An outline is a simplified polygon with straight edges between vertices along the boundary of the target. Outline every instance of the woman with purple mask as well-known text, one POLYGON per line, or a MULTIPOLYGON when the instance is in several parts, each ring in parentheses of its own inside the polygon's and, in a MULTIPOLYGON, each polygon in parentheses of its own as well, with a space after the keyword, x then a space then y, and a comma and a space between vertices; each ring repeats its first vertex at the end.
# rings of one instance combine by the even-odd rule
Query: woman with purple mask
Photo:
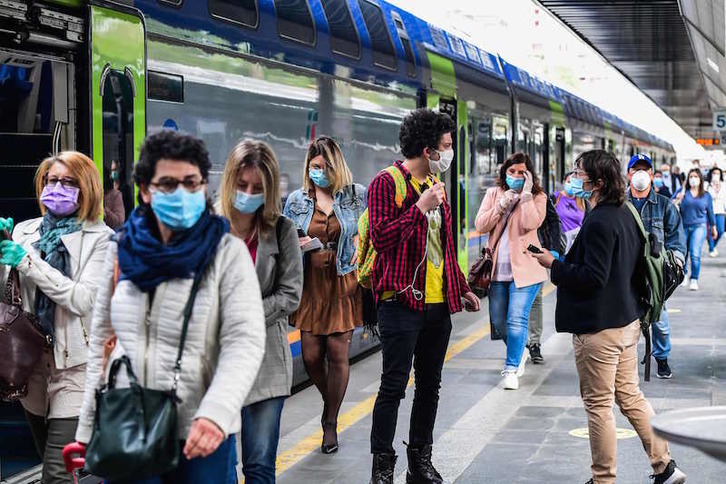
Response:
POLYGON ((572 186, 571 181, 573 171, 566 175, 563 189, 554 196, 554 204, 561 223, 562 233, 566 236, 565 254, 568 252, 581 228, 587 208, 585 200, 575 196, 575 191, 572 186))
POLYGON ((12 218, 0 218, 0 229, 12 234, 11 239, 0 242, 0 278, 4 282, 11 267, 19 272, 22 301, 25 310, 37 316, 43 331, 52 345, 43 355, 28 383, 28 393, 21 401, 32 432, 37 450, 43 462, 42 482, 53 483, 73 482, 65 469, 61 452, 65 445, 74 441, 83 394, 91 318, 97 289, 102 284, 101 275, 107 247, 112 231, 101 221, 103 189, 99 173, 93 161, 80 152, 62 152, 44 160, 36 173, 36 191, 42 217, 22 222, 15 226, 12 218))

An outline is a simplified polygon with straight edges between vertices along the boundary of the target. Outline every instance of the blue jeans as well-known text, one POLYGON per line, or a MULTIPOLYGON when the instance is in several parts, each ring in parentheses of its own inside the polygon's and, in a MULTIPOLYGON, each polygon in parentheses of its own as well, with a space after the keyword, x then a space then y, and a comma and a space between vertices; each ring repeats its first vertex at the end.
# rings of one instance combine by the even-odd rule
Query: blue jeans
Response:
POLYGON ((708 235, 709 251, 713 251, 715 249, 724 233, 726 230, 726 215, 722 214, 715 215, 716 221, 717 233, 717 237, 714 241, 711 236, 711 234, 709 231, 708 235))
POLYGON ((492 282, 489 291, 489 306, 490 320, 499 333, 503 336, 503 340, 507 346, 507 356, 505 366, 506 371, 518 368, 522 357, 528 336, 528 325, 530 312, 535 298, 541 287, 540 283, 521 288, 517 288, 513 282, 492 282))
POLYGON ((656 323, 652 324, 652 356, 657 359, 667 359, 669 355, 671 347, 670 340, 670 335, 669 318, 667 310, 667 305, 664 305, 660 321, 656 323))
MULTIPOLYGON (((706 239, 707 231, 706 224, 698 224, 694 225, 688 225, 684 226, 687 244, 687 257, 690 256, 691 268, 691 279, 698 280, 700 274, 701 260, 701 254, 703 245, 706 239)), ((684 270, 687 275, 688 273, 688 266, 685 265, 684 270)))
MULTIPOLYGON (((236 467, 236 436, 232 435, 220 445, 215 452, 205 458, 196 458, 189 461, 181 452, 179 466, 173 471, 163 476, 134 481, 133 484, 196 484, 202 482, 206 484, 236 484, 237 480, 236 467)), ((180 445, 183 450, 184 443, 182 440, 180 445)))
POLYGON ((242 454, 243 472, 246 484, 268 484, 275 483, 275 467, 280 431, 280 423, 285 397, 279 397, 262 401, 243 407, 242 412, 242 454))

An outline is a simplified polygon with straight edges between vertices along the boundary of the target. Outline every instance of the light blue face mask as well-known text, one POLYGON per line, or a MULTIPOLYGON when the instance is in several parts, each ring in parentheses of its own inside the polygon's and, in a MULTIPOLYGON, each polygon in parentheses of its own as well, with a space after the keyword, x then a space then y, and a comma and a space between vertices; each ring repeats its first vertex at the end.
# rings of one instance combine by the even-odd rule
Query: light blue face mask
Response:
POLYGON ((256 212, 264 203, 264 193, 254 194, 248 194, 245 192, 237 190, 236 197, 233 207, 243 214, 251 214, 256 212))
POLYGON ((573 176, 570 180, 572 191, 574 196, 581 198, 584 200, 589 200, 592 195, 592 190, 584 190, 583 186, 584 184, 582 179, 574 177, 573 176))
POLYGON ((661 178, 654 178, 653 182, 656 188, 662 188, 664 184, 663 179, 661 178))
POLYGON ((151 207, 155 215, 165 226, 174 231, 179 231, 191 228, 199 219, 206 208, 205 190, 201 189, 195 192, 190 192, 179 185, 176 190, 170 193, 166 193, 158 191, 152 193, 151 207))
POLYGON ((315 168, 311 168, 309 171, 309 177, 313 182, 317 186, 321 188, 325 188, 329 187, 330 183, 326 171, 322 169, 315 168))
POLYGON ((513 177, 507 173, 506 178, 506 182, 509 188, 519 193, 523 188, 525 181, 524 177, 520 178, 513 177))
POLYGON ((568 180, 565 182, 564 189, 565 193, 570 197, 575 196, 574 190, 573 189, 572 184, 570 180, 568 180))

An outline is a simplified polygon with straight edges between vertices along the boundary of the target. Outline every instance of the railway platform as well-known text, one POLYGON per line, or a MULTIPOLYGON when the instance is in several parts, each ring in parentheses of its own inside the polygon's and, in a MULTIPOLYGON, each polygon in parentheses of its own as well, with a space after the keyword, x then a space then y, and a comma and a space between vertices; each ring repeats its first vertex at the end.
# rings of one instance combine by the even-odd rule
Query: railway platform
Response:
MULTIPOLYGON (((477 314, 457 315, 444 370, 434 446, 433 462, 448 483, 553 483, 583 483, 589 479, 590 456, 585 412, 580 398, 570 335, 554 333, 555 287, 548 286, 544 300, 544 365, 528 364, 519 391, 505 391, 500 386, 504 344, 490 339, 487 307, 477 314)), ((679 288, 669 302, 672 348, 669 360, 674 375, 670 380, 656 379, 654 363, 650 382, 643 382, 641 365, 641 387, 658 414, 671 409, 726 404, 726 257, 704 260, 700 292, 679 288)), ((310 387, 296 393, 285 404, 278 461, 278 480, 279 484, 368 483, 370 471, 369 437, 373 404, 378 387, 381 366, 380 353, 375 353, 351 366, 350 384, 339 420, 339 453, 325 456, 319 451, 321 401, 316 389, 310 387)), ((626 419, 615 409, 618 431, 618 483, 649 483, 650 466, 639 440, 626 419)), ((725 465, 695 449, 671 444, 672 456, 694 484, 724 483, 725 465)), ((406 458, 403 442, 407 437, 413 387, 409 386, 406 399, 401 404, 395 447, 399 458, 396 483, 405 483, 406 458)), ((641 338, 639 353, 643 354, 644 346, 641 338)))

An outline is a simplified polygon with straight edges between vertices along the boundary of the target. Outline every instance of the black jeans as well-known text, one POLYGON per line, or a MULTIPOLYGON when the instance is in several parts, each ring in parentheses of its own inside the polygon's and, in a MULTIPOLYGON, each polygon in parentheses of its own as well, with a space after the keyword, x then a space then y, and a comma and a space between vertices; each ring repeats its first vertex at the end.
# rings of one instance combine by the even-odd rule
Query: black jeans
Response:
POLYGON ((404 398, 412 363, 414 368, 415 390, 409 432, 409 444, 413 446, 433 443, 433 431, 437 411, 442 369, 452 327, 448 307, 445 303, 428 305, 425 311, 415 311, 397 302, 382 302, 378 309, 378 322, 382 346, 383 368, 380 387, 372 414, 371 453, 394 453, 393 445, 400 401, 404 398))

